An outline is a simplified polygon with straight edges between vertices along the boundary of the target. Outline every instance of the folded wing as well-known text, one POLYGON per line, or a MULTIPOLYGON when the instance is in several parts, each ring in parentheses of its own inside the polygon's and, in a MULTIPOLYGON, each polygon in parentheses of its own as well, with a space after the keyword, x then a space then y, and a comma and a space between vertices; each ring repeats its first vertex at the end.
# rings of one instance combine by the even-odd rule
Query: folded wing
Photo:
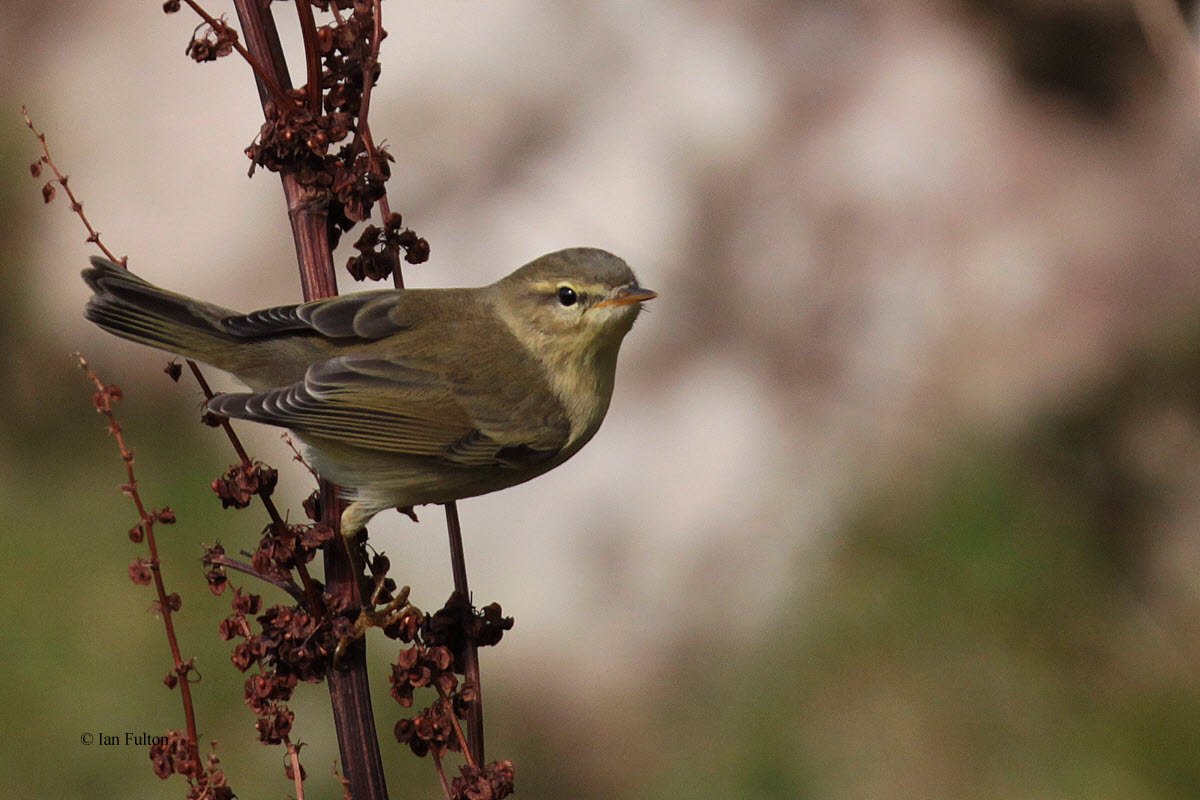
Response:
POLYGON ((309 368, 303 381, 263 392, 223 394, 210 401, 209 407, 218 414, 289 428, 297 432, 330 439, 369 450, 436 459, 461 467, 530 466, 553 459, 569 440, 570 426, 560 406, 499 409, 436 368, 411 360, 358 354, 339 356, 318 362, 309 368))

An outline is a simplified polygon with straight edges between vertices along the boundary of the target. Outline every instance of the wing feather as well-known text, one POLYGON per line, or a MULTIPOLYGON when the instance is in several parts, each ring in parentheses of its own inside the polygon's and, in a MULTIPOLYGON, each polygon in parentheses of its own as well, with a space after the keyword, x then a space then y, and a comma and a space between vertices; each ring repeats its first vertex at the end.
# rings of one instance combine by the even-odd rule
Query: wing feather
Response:
POLYGON ((245 314, 231 314, 221 319, 219 324, 224 331, 240 338, 266 338, 303 331, 311 331, 333 339, 358 339, 372 341, 403 331, 408 327, 399 312, 412 306, 408 290, 385 290, 362 292, 322 299, 307 303, 272 307, 245 314))
POLYGON ((208 404, 215 413, 283 427, 375 451, 436 458, 463 467, 525 466, 552 458, 569 440, 570 426, 560 409, 519 413, 484 406, 477 392, 471 392, 435 368, 409 360, 355 354, 323 360, 310 367, 303 381, 264 392, 222 394, 208 404))

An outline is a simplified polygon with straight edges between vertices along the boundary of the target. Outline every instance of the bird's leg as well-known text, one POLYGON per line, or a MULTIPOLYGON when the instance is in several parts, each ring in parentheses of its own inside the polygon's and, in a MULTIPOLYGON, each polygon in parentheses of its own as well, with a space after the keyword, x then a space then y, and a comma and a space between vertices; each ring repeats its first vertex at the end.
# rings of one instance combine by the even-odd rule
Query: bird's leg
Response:
POLYGON ((379 602, 386 580, 386 575, 375 575, 367 570, 362 555, 364 543, 359 541, 365 531, 365 524, 377 511, 363 508, 353 503, 342 513, 341 524, 343 539, 354 574, 358 583, 361 607, 373 612, 379 602))
POLYGON ((387 627, 400 621, 406 616, 412 614, 420 614, 419 610, 408 602, 410 587, 402 586, 390 601, 380 608, 374 605, 378 598, 378 592, 373 595, 371 607, 363 606, 350 634, 340 640, 335 650, 334 659, 335 664, 340 664, 347 650, 352 643, 362 638, 368 629, 374 627, 387 627))
POLYGON ((388 627, 414 611, 414 607, 408 603, 409 587, 401 587, 393 598, 380 608, 378 604, 386 582, 386 575, 374 576, 371 591, 366 590, 367 575, 361 552, 360 534, 365 530, 365 522, 375 513, 361 509, 353 503, 342 513, 341 526, 343 539, 355 578, 358 583, 361 601, 359 614, 351 634, 339 641, 334 657, 335 664, 340 662, 350 644, 360 639, 370 627, 388 627))
POLYGON ((361 602, 365 606, 370 595, 364 591, 364 579, 366 572, 361 554, 360 536, 365 530, 365 524, 371 515, 363 513, 363 509, 355 503, 351 503, 343 512, 341 516, 341 533, 353 575, 359 590, 359 595, 361 602))

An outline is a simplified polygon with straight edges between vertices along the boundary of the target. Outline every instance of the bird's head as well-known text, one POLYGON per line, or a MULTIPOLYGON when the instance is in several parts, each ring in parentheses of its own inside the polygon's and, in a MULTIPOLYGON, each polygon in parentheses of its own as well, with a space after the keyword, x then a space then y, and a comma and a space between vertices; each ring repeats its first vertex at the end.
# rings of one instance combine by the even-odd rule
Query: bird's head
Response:
POLYGON ((616 349, 640 312, 642 303, 657 296, 655 292, 639 286, 633 272, 623 260, 603 250, 592 248, 570 248, 545 255, 520 268, 494 285, 502 314, 527 346, 546 361, 570 360, 616 349))

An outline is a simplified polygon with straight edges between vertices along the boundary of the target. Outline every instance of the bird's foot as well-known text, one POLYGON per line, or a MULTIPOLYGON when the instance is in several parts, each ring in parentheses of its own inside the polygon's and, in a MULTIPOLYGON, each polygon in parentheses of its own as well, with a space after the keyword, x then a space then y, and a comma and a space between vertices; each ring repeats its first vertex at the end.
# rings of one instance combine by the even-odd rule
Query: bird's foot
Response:
MULTIPOLYGON (((388 561, 382 554, 376 554, 370 561, 369 575, 364 563, 363 544, 360 540, 360 534, 365 534, 365 524, 379 508, 354 502, 343 511, 341 522, 342 535, 352 574, 357 576, 359 595, 362 599, 361 609, 350 633, 339 640, 334 657, 335 665, 341 663, 351 645, 361 639, 370 627, 383 628, 388 636, 410 642, 424 618, 422 612, 408 602, 410 587, 404 586, 397 591, 395 583, 387 577, 388 561)), ((412 506, 398 508, 416 520, 412 506)))
POLYGON ((335 665, 341 664, 349 647, 362 638, 368 629, 375 627, 386 630, 391 629, 391 634, 405 640, 410 639, 423 618, 423 613, 415 606, 407 601, 411 590, 408 586, 401 587, 394 597, 380 606, 380 600, 385 590, 387 581, 386 576, 379 575, 375 579, 375 587, 368 601, 364 603, 350 633, 339 640, 334 656, 335 665))

